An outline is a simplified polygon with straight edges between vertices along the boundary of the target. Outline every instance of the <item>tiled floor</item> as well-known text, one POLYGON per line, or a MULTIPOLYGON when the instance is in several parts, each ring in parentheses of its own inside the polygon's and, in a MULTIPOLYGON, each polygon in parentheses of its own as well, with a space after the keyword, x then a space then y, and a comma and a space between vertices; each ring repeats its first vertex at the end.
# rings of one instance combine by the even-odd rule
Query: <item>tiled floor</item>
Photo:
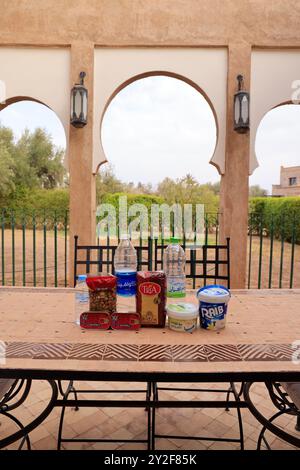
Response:
MULTIPOLYGON (((82 408, 78 411, 67 409, 65 418, 64 437, 68 437, 124 439, 144 439, 146 435, 146 412, 142 409, 131 409, 109 408, 102 409, 82 408)), ((182 409, 158 409, 157 414, 157 432, 161 434, 214 436, 219 437, 238 437, 237 419, 235 409, 228 412, 222 409, 182 409)), ((24 424, 28 422, 42 410, 49 397, 49 387, 46 382, 36 381, 26 402, 21 408, 14 411, 14 415, 21 420, 24 424)), ((45 422, 30 434, 33 449, 56 449, 56 443, 60 410, 55 408, 45 422)), ((213 449, 239 449, 239 444, 209 441, 184 440, 161 438, 156 440, 156 449, 190 450, 213 449)), ((120 443, 115 444, 109 443, 63 443, 63 449, 125 449, 146 449, 146 444, 120 443)), ((261 427, 247 409, 242 411, 245 436, 245 449, 255 449, 258 435, 261 427)), ((274 408, 267 395, 263 385, 257 384, 253 390, 252 395, 253 399, 263 414, 270 417, 274 412, 274 408)), ((110 394, 110 399, 138 399, 137 395, 128 393, 124 394, 117 393, 118 389, 132 388, 140 388, 140 384, 129 384, 111 383, 102 385, 108 388, 115 387, 116 393, 110 394)), ((163 399, 175 400, 179 398, 187 400, 199 398, 199 392, 168 392, 162 391, 159 396, 163 399)), ((0 420, 0 437, 15 431, 15 426, 2 416, 0 420)), ((290 446, 271 435, 267 434, 269 443, 273 449, 292 449, 290 446)), ((280 418, 280 426, 291 431, 295 429, 295 418, 285 417, 280 418)), ((222 399, 224 395, 205 392, 201 394, 201 399, 222 399)), ((100 388, 98 383, 76 383, 76 387, 87 389, 100 388)), ((92 398, 95 394, 89 394, 81 397, 92 398)), ((17 448, 16 443, 9 448, 17 448)))

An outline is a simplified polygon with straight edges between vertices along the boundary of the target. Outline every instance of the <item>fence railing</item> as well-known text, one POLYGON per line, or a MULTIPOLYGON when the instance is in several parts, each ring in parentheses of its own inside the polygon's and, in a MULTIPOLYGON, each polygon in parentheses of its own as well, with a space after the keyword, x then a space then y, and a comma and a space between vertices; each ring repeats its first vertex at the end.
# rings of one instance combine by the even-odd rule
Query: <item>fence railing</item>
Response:
POLYGON ((249 217, 248 246, 248 277, 247 284, 248 288, 300 288, 300 213, 292 212, 294 213, 269 213, 265 214, 259 213, 251 213, 249 217))
POLYGON ((27 286, 68 286, 67 274, 68 252, 68 211, 54 211, 32 212, 17 210, 1 209, 0 214, 1 246, 1 284, 14 286, 18 285, 27 286))
MULTIPOLYGON (((32 212, 20 210, 0 209, 0 284, 16 286, 52 286, 56 287, 68 285, 68 271, 69 221, 68 212, 52 211, 32 212)), ((253 213, 249 215, 248 246, 247 288, 300 288, 300 214, 265 214, 253 213)), ((161 236, 159 240, 139 239, 134 241, 135 245, 150 250, 153 269, 162 268, 163 250, 168 241, 161 236)), ((204 244, 219 244, 219 214, 206 214, 204 228, 204 244)), ((194 250, 186 250, 188 273, 198 273, 194 268, 200 257, 200 251, 194 250)), ((119 240, 108 236, 98 240, 98 244, 110 246, 117 246, 119 240)), ((104 256, 102 260, 104 271, 109 260, 104 256)), ((191 276, 191 287, 196 287, 196 277, 191 276)), ((182 239, 183 247, 186 239, 182 239)))

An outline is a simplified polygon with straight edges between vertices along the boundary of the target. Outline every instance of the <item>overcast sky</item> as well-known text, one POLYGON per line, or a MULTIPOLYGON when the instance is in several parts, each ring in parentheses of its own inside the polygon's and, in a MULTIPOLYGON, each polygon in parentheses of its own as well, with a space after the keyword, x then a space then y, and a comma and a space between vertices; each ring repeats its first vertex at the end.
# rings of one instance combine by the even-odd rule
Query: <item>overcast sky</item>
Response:
MULTIPOLYGON (((208 163, 214 151, 216 140, 216 127, 212 112, 207 102, 194 88, 179 80, 167 77, 149 77, 133 83, 121 91, 112 101, 104 117, 101 137, 106 156, 112 165, 117 176, 124 181, 143 182, 150 182, 154 185, 166 177, 179 178, 190 172, 200 183, 219 180, 217 169, 208 163)), ((250 178, 250 184, 258 184, 271 191, 271 185, 279 183, 280 166, 300 165, 300 106, 290 105, 274 109, 265 116, 259 127, 256 140, 256 153, 261 165, 250 178)), ((2 125, 11 127, 18 139, 26 127, 32 130, 39 126, 45 128, 51 135, 56 146, 65 147, 65 136, 63 128, 57 116, 46 107, 34 102, 21 102, 9 106, 0 112, 0 121, 2 125)))

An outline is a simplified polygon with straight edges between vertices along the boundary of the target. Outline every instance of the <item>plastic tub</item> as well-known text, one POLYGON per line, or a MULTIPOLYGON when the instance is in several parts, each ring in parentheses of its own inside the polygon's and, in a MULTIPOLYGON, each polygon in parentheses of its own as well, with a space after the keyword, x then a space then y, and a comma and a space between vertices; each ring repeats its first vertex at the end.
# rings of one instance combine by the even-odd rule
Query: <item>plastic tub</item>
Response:
POLYGON ((179 303, 174 303, 167 306, 168 321, 169 329, 180 332, 192 332, 196 329, 197 325, 198 314, 198 306, 192 303, 178 302, 179 303))
POLYGON ((197 297, 199 301, 199 306, 200 326, 205 329, 214 330, 219 330, 225 327, 227 310, 227 306, 231 296, 230 292, 226 287, 219 285, 211 285, 200 288, 197 292, 197 297))

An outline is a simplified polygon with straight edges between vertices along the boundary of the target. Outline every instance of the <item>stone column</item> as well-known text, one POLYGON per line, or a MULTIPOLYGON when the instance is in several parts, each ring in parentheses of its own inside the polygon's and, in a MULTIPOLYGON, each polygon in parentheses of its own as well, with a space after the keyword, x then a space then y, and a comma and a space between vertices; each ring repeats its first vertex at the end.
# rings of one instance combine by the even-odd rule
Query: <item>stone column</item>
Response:
POLYGON ((228 51, 228 73, 227 96, 227 120, 225 173, 222 177, 221 182, 220 210, 222 214, 220 218, 220 227, 221 241, 230 236, 231 242, 231 288, 246 288, 247 252, 248 208, 249 174, 249 166, 250 134, 240 134, 233 130, 233 104, 234 94, 237 89, 237 75, 241 73, 244 77, 245 88, 250 91, 251 55, 251 45, 243 43, 239 44, 230 44, 228 51))
POLYGON ((82 71, 87 72, 84 83, 88 90, 88 121, 86 126, 82 128, 75 128, 70 124, 69 145, 68 155, 69 159, 70 187, 70 204, 69 257, 69 285, 73 286, 74 258, 74 235, 78 235, 80 244, 95 244, 96 238, 96 225, 95 220, 96 202, 95 175, 93 175, 93 90, 94 56, 94 43, 85 42, 73 42, 71 48, 71 77, 70 90, 79 80, 79 73, 82 71))

